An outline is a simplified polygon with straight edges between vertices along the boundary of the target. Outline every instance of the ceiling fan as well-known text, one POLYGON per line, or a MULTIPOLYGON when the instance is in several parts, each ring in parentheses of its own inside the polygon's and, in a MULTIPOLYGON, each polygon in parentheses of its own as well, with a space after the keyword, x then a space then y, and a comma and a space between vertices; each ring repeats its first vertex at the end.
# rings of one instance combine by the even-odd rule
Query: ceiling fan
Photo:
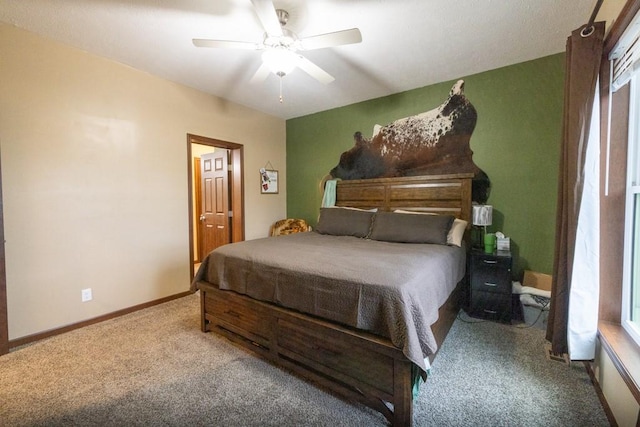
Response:
POLYGON ((317 80, 325 84, 330 83, 335 80, 330 74, 297 52, 362 42, 361 32, 356 28, 302 38, 298 37, 295 33, 285 28, 289 18, 288 12, 281 9, 276 9, 271 0, 251 0, 257 15, 265 30, 263 40, 257 43, 253 42, 203 39, 192 39, 193 44, 197 47, 262 50, 262 64, 251 79, 252 84, 264 81, 271 71, 281 78, 288 74, 296 67, 304 71, 317 80))

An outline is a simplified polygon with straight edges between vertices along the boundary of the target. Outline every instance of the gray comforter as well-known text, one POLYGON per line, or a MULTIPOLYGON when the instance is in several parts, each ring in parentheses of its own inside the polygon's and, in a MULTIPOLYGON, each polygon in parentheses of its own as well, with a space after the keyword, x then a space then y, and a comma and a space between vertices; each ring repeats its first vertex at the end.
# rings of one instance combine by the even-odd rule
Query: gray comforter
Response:
POLYGON ((331 236, 310 232, 254 240, 222 246, 209 254, 203 262, 192 284, 193 291, 198 281, 208 282, 226 290, 232 290, 259 300, 271 302, 386 337, 424 372, 426 368, 424 358, 436 352, 437 345, 430 327, 438 318, 438 310, 465 274, 465 249, 443 245, 390 243, 345 236, 331 236))

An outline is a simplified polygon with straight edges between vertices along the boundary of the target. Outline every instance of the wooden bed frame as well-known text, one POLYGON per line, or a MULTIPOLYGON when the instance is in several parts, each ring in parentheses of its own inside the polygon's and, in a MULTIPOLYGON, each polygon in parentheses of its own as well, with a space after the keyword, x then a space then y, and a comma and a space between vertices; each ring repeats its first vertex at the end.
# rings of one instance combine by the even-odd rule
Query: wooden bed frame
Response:
MULTIPOLYGON (((413 420, 412 363, 388 339, 247 297, 231 291, 221 290, 214 284, 201 281, 196 284, 201 293, 201 327, 203 331, 214 331, 264 358, 330 390, 350 400, 359 402, 380 412, 395 426, 410 426, 413 420)), ((447 213, 470 222, 471 208, 471 174, 430 176, 340 181, 337 186, 337 205, 386 210, 403 209, 439 213, 447 213)), ((442 344, 459 311, 464 279, 439 310, 439 320, 431 327, 439 347, 442 344)))

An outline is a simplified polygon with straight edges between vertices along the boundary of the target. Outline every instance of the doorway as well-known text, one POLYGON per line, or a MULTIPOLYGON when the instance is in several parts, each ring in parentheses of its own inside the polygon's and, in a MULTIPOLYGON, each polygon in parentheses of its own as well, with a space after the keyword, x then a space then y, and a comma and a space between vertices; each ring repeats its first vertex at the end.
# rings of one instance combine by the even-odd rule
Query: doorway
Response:
MULTIPOLYGON (((244 240, 243 158, 243 145, 187 133, 188 172, 189 230, 190 263, 192 267, 201 261, 207 245, 217 246, 226 243, 236 242, 244 240), (204 162, 197 153, 203 152, 202 145, 209 154, 203 154, 204 162)), ((195 269, 191 268, 191 280, 195 269)))

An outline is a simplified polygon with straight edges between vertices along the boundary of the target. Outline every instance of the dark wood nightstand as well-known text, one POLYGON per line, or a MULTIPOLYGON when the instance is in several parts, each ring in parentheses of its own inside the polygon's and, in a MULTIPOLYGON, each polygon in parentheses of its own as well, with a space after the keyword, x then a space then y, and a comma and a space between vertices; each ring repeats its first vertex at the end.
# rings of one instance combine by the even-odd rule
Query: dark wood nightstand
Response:
POLYGON ((469 315, 490 320, 495 320, 509 323, 511 319, 512 293, 512 280, 511 276, 512 258, 510 252, 501 251, 491 254, 473 250, 470 255, 470 300, 469 315))

